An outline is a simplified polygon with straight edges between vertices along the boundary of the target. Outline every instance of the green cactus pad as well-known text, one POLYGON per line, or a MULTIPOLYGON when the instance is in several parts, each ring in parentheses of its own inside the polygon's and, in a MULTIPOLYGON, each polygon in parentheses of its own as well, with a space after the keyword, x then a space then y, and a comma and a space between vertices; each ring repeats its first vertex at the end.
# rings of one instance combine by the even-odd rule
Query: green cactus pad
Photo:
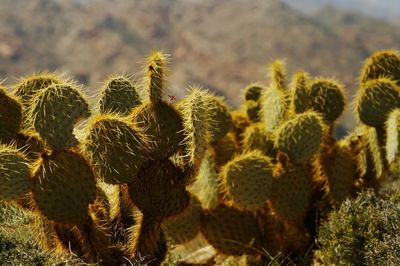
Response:
POLYGON ((254 125, 247 127, 243 135, 243 149, 246 151, 250 151, 257 150, 261 151, 265 155, 271 157, 275 157, 276 153, 274 146, 273 136, 270 132, 266 131, 264 126, 261 124, 254 124, 254 125))
POLYGON ((310 206, 312 191, 312 179, 310 171, 306 166, 302 166, 291 164, 284 166, 277 164, 274 170, 274 177, 271 190, 272 192, 271 202, 273 208, 279 216, 288 221, 295 221, 300 220, 304 217, 310 206))
POLYGON ((213 95, 208 95, 205 97, 205 101, 210 108, 209 112, 210 116, 210 131, 211 141, 214 142, 224 137, 232 126, 232 118, 229 112, 229 107, 225 102, 222 97, 218 97, 213 95))
POLYGON ((260 237, 261 233, 259 232, 256 220, 251 212, 240 211, 232 207, 230 207, 220 204, 214 209, 208 211, 204 211, 201 221, 201 231, 209 243, 220 252, 224 254, 231 255, 253 254, 257 253, 257 249, 260 248, 260 237))
POLYGON ((163 221, 162 228, 168 240, 173 244, 182 244, 191 240, 195 238, 200 231, 200 220, 202 212, 201 204, 196 197, 192 196, 189 207, 177 216, 170 217, 163 221))
POLYGON ((140 168, 146 161, 146 147, 149 144, 143 130, 136 127, 125 119, 119 117, 114 115, 101 115, 95 118, 89 124, 87 136, 83 143, 86 152, 91 163, 98 174, 103 181, 110 184, 118 184, 130 182, 135 179, 140 168))
MULTIPOLYGON (((28 118, 30 109, 34 99, 36 95, 49 86, 55 84, 59 84, 63 83, 61 78, 57 75, 53 73, 43 72, 45 73, 34 74, 30 76, 22 78, 19 81, 15 86, 15 91, 14 93, 17 98, 20 99, 23 109, 23 113, 24 119, 28 118)), ((25 124, 24 127, 31 126, 27 124, 31 121, 24 121, 25 124)))
POLYGON ((197 167, 200 163, 209 144, 211 139, 209 129, 210 131, 210 112, 209 114, 210 109, 205 99, 207 92, 197 88, 192 88, 190 94, 182 101, 178 107, 183 119, 184 137, 183 143, 185 150, 185 157, 184 159, 189 165, 197 167))
POLYGON ((89 203, 93 203, 95 198, 96 190, 95 176, 90 166, 82 156, 71 152, 59 151, 61 152, 54 152, 50 155, 43 156, 39 166, 34 173, 34 197, 40 211, 48 218, 63 223, 84 223, 88 218, 88 209, 89 203))
POLYGON ((28 164, 29 162, 25 155, 17 150, 7 146, 0 145, 0 200, 11 200, 16 199, 28 193, 33 190, 33 185, 31 179, 31 173, 28 164))
POLYGON ((237 156, 222 168, 220 174, 222 189, 226 196, 241 208, 252 210, 257 208, 265 204, 266 200, 270 197, 272 180, 272 170, 273 166, 270 158, 263 155, 258 151, 253 151, 251 152, 242 154, 237 156))
POLYGON ((243 136, 243 134, 247 126, 249 126, 250 122, 247 115, 246 110, 244 110, 243 105, 241 108, 231 112, 232 122, 232 130, 235 134, 235 138, 237 142, 242 142, 243 136))
POLYGON ((7 144, 13 139, 15 138, 19 130, 20 130, 22 117, 22 112, 20 104, 14 99, 8 96, 4 90, 0 86, 0 143, 7 144))
POLYGON ((40 155, 44 150, 44 146, 37 133, 29 131, 22 131, 17 134, 15 141, 17 148, 23 152, 26 156, 29 161, 32 162, 36 161, 40 156, 40 155))
POLYGON ((361 121, 367 125, 375 127, 383 127, 387 117, 392 110, 400 107, 400 88, 396 85, 394 81, 386 78, 378 78, 380 79, 371 80, 366 82, 362 84, 360 89, 357 95, 356 104, 356 108, 359 117, 361 121))
POLYGON ((145 85, 148 91, 149 98, 152 103, 156 104, 160 101, 162 101, 162 96, 164 89, 164 84, 167 60, 167 55, 159 51, 153 51, 147 59, 147 64, 145 72, 146 72, 145 85))
POLYGON ((147 167, 142 167, 138 175, 129 185, 129 193, 133 202, 143 213, 145 215, 156 218, 164 218, 178 214, 184 210, 188 206, 190 199, 189 193, 185 190, 185 176, 181 169, 175 167, 171 161, 167 159, 168 160, 150 162, 147 167))
POLYGON ((189 190, 194 195, 200 200, 201 204, 204 209, 211 209, 215 207, 219 202, 218 180, 215 163, 212 155, 210 151, 207 151, 203 159, 199 169, 198 173, 195 178, 195 181, 190 185, 189 190))
POLYGON ((51 148, 55 150, 60 150, 75 146, 78 142, 73 133, 74 126, 79 119, 89 117, 90 114, 88 105, 80 92, 70 84, 63 84, 59 85, 55 84, 48 87, 40 92, 35 98, 31 114, 35 129, 51 148))
POLYGON ((272 131, 280 125, 283 121, 286 115, 288 107, 288 92, 285 83, 285 79, 286 71, 284 66, 284 62, 280 60, 277 60, 272 63, 269 72, 270 82, 269 87, 263 95, 261 101, 261 116, 265 123, 267 131, 272 131))
POLYGON ((131 115, 132 121, 140 127, 144 128, 144 132, 152 143, 151 147, 149 147, 149 153, 151 158, 155 160, 167 158, 171 156, 181 147, 180 145, 184 138, 183 131, 183 123, 180 114, 171 106, 164 102, 160 101, 159 103, 155 104, 148 102, 134 108, 131 115))
POLYGON ((386 128, 386 136, 387 134, 386 143, 386 158, 389 164, 399 159, 400 137, 400 109, 398 108, 399 109, 394 109, 389 115, 387 120, 385 124, 386 128))
POLYGON ((121 76, 116 76, 106 80, 102 89, 101 98, 99 103, 100 107, 100 113, 110 113, 114 112, 123 115, 128 115, 133 107, 141 104, 141 102, 138 94, 136 91, 134 86, 127 77, 121 76))
POLYGON ((326 173, 328 177, 328 192, 330 197, 336 202, 340 203, 351 196, 354 188, 355 178, 357 168, 356 155, 350 147, 346 146, 344 142, 340 141, 336 146, 333 152, 329 157, 326 167, 326 173))
POLYGON ((293 79, 293 81, 291 85, 291 98, 290 96, 291 102, 290 111, 294 114, 302 113, 306 111, 310 106, 310 98, 308 89, 307 84, 309 77, 307 73, 303 71, 298 71, 295 75, 293 79))
POLYGON ((400 86, 400 54, 398 51, 390 50, 383 50, 381 51, 377 51, 366 60, 362 69, 360 78, 362 83, 371 80, 378 79, 384 77, 391 79, 395 82, 400 86))
POLYGON ((261 95, 266 89, 262 86, 256 83, 252 83, 245 88, 245 99, 246 101, 250 100, 257 101, 259 100, 261 95))
POLYGON ((321 114, 323 120, 327 123, 333 123, 341 115, 344 110, 345 103, 344 90, 342 85, 335 80, 325 79, 316 79, 311 83, 309 91, 310 108, 316 112, 321 114))
POLYGON ((308 112, 299 114, 292 119, 287 121, 279 127, 275 133, 276 134, 275 141, 275 148, 286 153, 293 162, 305 162, 311 159, 312 157, 318 150, 322 141, 323 128, 320 116, 316 112, 308 112))

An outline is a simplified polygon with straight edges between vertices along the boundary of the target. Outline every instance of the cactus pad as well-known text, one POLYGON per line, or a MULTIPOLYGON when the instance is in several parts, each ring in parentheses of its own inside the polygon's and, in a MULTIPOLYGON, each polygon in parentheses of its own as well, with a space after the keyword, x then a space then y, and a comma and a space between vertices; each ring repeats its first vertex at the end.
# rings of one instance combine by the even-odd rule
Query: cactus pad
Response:
POLYGON ((309 104, 310 100, 309 92, 307 87, 308 75, 306 72, 302 71, 298 71, 295 75, 293 81, 291 85, 291 105, 290 109, 293 114, 298 113, 302 113, 306 111, 309 107, 310 103, 309 104))
POLYGON ((205 100, 210 109, 209 111, 210 117, 210 129, 211 141, 213 142, 217 141, 225 136, 231 127, 232 125, 232 118, 230 114, 228 105, 224 102, 223 98, 211 95, 206 95, 205 100))
POLYGON ((190 199, 189 193, 185 190, 185 176, 181 169, 175 167, 171 161, 167 159, 168 160, 150 162, 148 167, 142 167, 138 175, 129 185, 129 194, 134 204, 142 211, 145 216, 156 218, 164 218, 175 215, 181 212, 188 206, 190 199))
POLYGON ((100 107, 100 112, 104 114, 105 113, 115 112, 121 115, 128 115, 133 107, 138 106, 141 102, 139 96, 129 79, 123 76, 117 76, 106 80, 102 90, 102 96, 99 103, 100 107))
POLYGON ((16 199, 33 190, 33 185, 30 177, 31 173, 28 164, 29 162, 25 156, 19 151, 7 146, 0 145, 0 200, 9 200, 16 199))
POLYGON ((111 184, 117 184, 130 182, 135 179, 139 170, 143 163, 147 160, 146 155, 146 147, 148 143, 142 129, 136 128, 125 120, 117 116, 109 115, 103 115, 94 119, 90 124, 87 137, 84 142, 84 147, 88 155, 90 161, 104 182, 111 184))
POLYGON ((304 162, 310 160, 315 153, 317 152, 322 141, 323 128, 320 116, 314 112, 308 112, 299 114, 292 119, 287 121, 278 128, 276 132, 275 143, 275 147, 279 150, 287 154, 292 161, 297 162, 304 162))
POLYGON ((275 157, 276 153, 274 146, 273 135, 269 132, 266 131, 264 126, 260 124, 254 124, 254 125, 247 127, 243 135, 243 147, 245 151, 260 150, 265 155, 271 157, 275 157))
POLYGON ((361 72, 361 82, 366 82, 370 80, 378 79, 384 77, 394 80, 400 87, 400 54, 398 51, 390 50, 384 50, 376 52, 364 62, 363 68, 361 72))
POLYGON ((361 121, 367 125, 375 127, 382 127, 384 124, 390 112, 394 109, 400 107, 400 89, 395 83, 395 82, 386 78, 379 78, 379 79, 367 81, 368 82, 363 83, 358 93, 356 101, 358 115, 361 121))
POLYGON ((334 122, 342 113, 344 109, 345 104, 345 100, 343 86, 334 80, 324 79, 317 79, 311 83, 309 91, 310 107, 312 109, 316 112, 321 114, 322 117, 325 122, 330 123, 334 122))
POLYGON ((389 163, 391 163, 399 159, 400 137, 400 109, 394 109, 389 115, 389 116, 386 122, 386 131, 387 135, 386 142, 386 158, 389 163))
POLYGON ((182 244, 191 240, 194 239, 200 230, 200 220, 202 212, 201 204, 198 199, 192 196, 189 207, 177 216, 170 217, 163 221, 162 228, 166 235, 169 240, 174 244, 182 244))
POLYGON ((259 100, 261 95, 265 89, 265 88, 258 84, 254 83, 252 84, 251 84, 245 88, 245 99, 246 101, 250 100, 257 101, 259 100))
POLYGON ((182 119, 178 112, 171 106, 162 101, 156 104, 148 102, 133 109, 131 116, 133 122, 144 129, 144 133, 148 136, 152 144, 149 149, 150 157, 153 159, 161 159, 169 157, 175 153, 179 148, 183 138, 184 140, 182 119))
POLYGON ((52 85, 48 87, 36 96, 31 115, 36 130, 51 148, 55 150, 60 150, 75 146, 78 142, 73 133, 74 126, 79 119, 88 117, 90 114, 87 102, 84 99, 79 91, 71 85, 65 84, 60 85, 52 85))
POLYGON ((80 155, 69 152, 59 151, 61 152, 55 152, 48 156, 43 157, 39 167, 35 170, 34 177, 34 197, 40 211, 49 219, 64 223, 84 223, 88 217, 88 205, 94 201, 96 192, 95 176, 90 166, 80 155))
POLYGON ((0 143, 7 144, 13 139, 15 138, 19 130, 20 130, 22 117, 22 112, 20 104, 14 99, 8 96, 4 90, 0 87, 0 143))
POLYGON ((220 252, 224 254, 231 255, 254 254, 260 246, 260 233, 258 229, 257 223, 252 213, 244 211, 240 211, 232 207, 230 207, 220 204, 214 209, 208 211, 204 211, 201 221, 201 231, 209 243, 220 252))
POLYGON ((271 202, 274 209, 280 217, 286 220, 299 220, 303 218, 308 210, 311 202, 312 189, 311 176, 310 170, 305 166, 290 164, 283 167, 279 164, 276 164, 274 171, 274 177, 271 190, 272 192, 271 202))
POLYGON ((162 95, 164 88, 164 82, 166 69, 167 59, 167 55, 166 55, 159 51, 153 51, 147 59, 146 76, 145 82, 146 82, 145 86, 147 87, 150 100, 152 102, 155 104, 162 100, 162 95))
POLYGON ((263 155, 258 151, 254 151, 237 156, 223 167, 220 174, 221 176, 222 190, 226 193, 227 197, 240 207, 246 209, 252 210, 263 205, 269 197, 271 192, 270 192, 272 181, 272 168, 273 166, 270 158, 263 155))

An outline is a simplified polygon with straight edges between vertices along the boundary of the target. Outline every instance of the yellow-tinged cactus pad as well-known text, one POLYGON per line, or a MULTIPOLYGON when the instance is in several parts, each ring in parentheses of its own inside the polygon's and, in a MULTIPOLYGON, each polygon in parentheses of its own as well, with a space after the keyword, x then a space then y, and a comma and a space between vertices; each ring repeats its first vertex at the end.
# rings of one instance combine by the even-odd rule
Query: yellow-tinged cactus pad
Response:
POLYGON ((257 101, 259 100, 262 93, 266 90, 263 86, 256 83, 252 83, 245 88, 245 100, 248 101, 250 100, 257 101))
POLYGON ((310 170, 307 165, 303 166, 288 163, 290 164, 283 166, 279 163, 275 166, 274 173, 274 177, 271 190, 272 192, 271 202, 273 208, 279 216, 288 221, 297 221, 303 219, 309 208, 311 203, 312 187, 312 179, 310 170))
POLYGON ((17 134, 21 127, 22 115, 21 105, 14 99, 7 95, 5 91, 0 86, 0 143, 7 144, 13 139, 15 138, 17 134))
POLYGON ((73 223, 71 224, 84 223, 88 218, 88 209, 89 203, 93 203, 96 195, 96 187, 95 176, 90 165, 81 155, 75 153, 63 151, 56 151, 49 155, 43 155, 40 163, 34 173, 34 196, 37 206, 42 213, 44 215, 50 219, 63 223, 73 223))
POLYGON ((146 73, 145 86, 147 88, 150 101, 155 104, 162 100, 162 96, 164 89, 164 82, 165 78, 166 66, 168 59, 167 55, 159 51, 153 51, 147 59, 146 73))
POLYGON ((15 91, 14 93, 17 98, 20 99, 23 109, 24 123, 25 123, 24 127, 32 127, 27 123, 31 123, 28 121, 26 121, 27 116, 29 116, 29 111, 36 95, 49 86, 55 84, 59 84, 63 83, 62 79, 58 75, 53 73, 44 72, 42 73, 34 74, 30 76, 21 78, 15 86, 15 91))
POLYGON ((224 137, 213 144, 212 148, 214 152, 214 160, 217 167, 220 167, 224 165, 234 157, 239 151, 239 144, 236 142, 234 134, 232 132, 228 132, 224 137))
POLYGON ((341 141, 336 146, 333 152, 329 157, 326 167, 326 172, 328 179, 328 184, 327 191, 330 197, 336 202, 340 203, 351 196, 354 189, 355 178, 357 171, 357 165, 356 156, 357 156, 351 148, 345 145, 345 142, 341 141))
POLYGON ((128 78, 123 76, 116 76, 106 80, 102 89, 100 103, 99 101, 100 109, 100 113, 111 113, 115 112, 121 115, 128 115, 133 107, 134 107, 142 103, 141 102, 138 94, 136 91, 134 86, 128 78))
POLYGON ((373 169, 376 174, 376 180, 382 179, 382 175, 386 172, 385 171, 384 163, 381 150, 381 146, 379 144, 377 129, 372 127, 370 127, 366 129, 367 131, 366 135, 367 141, 367 146, 368 152, 367 157, 368 155, 371 157, 373 169))
POLYGON ((183 144, 185 151, 184 159, 187 163, 189 165, 197 167, 200 163, 211 140, 210 131, 210 109, 209 105, 206 101, 207 92, 198 88, 193 87, 190 93, 180 104, 179 108, 183 119, 184 136, 183 144))
POLYGON ((287 154, 293 162, 305 162, 311 159, 318 150, 322 141, 323 129, 321 118, 317 113, 309 111, 305 113, 299 114, 292 119, 287 121, 278 128, 275 133, 275 148, 287 154))
POLYGON ((259 122, 261 118, 260 119, 261 114, 260 110, 261 110, 260 104, 257 102, 252 100, 248 100, 247 102, 246 100, 246 109, 249 120, 256 123, 257 122, 259 122))
POLYGON ((320 113, 323 119, 327 123, 333 123, 341 115, 344 110, 345 103, 344 90, 342 85, 338 81, 330 79, 322 79, 318 78, 312 82, 310 86, 309 91, 310 108, 316 112, 320 113))
POLYGON ((163 159, 171 156, 181 147, 180 145, 184 139, 182 118, 178 112, 170 105, 161 101, 156 104, 149 102, 143 104, 133 109, 131 116, 133 122, 144 129, 144 133, 148 136, 152 144, 149 148, 149 154, 152 159, 163 159))
POLYGON ((99 117, 95 117, 88 128, 88 133, 84 142, 84 148, 92 165, 102 180, 107 183, 114 184, 128 183, 135 179, 140 168, 147 160, 146 147, 149 143, 142 129, 136 127, 127 120, 114 115, 100 115, 99 117))
POLYGON ((389 164, 390 163, 395 162, 395 161, 400 159, 399 153, 400 143, 400 109, 394 109, 389 115, 387 120, 385 124, 386 128, 386 158, 389 164))
POLYGON ((185 190, 185 176, 181 169, 177 168, 168 158, 167 160, 150 162, 147 167, 142 167, 138 175, 129 185, 129 193, 133 202, 142 212, 146 216, 157 218, 164 218, 178 214, 184 210, 188 206, 190 199, 189 193, 185 190))
POLYGON ((384 78, 380 78, 378 79, 371 80, 362 84, 360 89, 357 95, 356 102, 356 109, 360 120, 365 124, 374 127, 383 127, 387 117, 392 110, 400 107, 400 89, 396 83, 390 79, 384 78))
POLYGON ((394 80, 400 87, 400 52, 393 50, 383 50, 376 52, 367 59, 364 63, 361 73, 361 82, 366 82, 370 80, 378 79, 384 77, 394 80))
POLYGON ((239 155, 225 165, 221 170, 220 174, 222 189, 226 196, 241 208, 252 210, 257 208, 265 204, 266 200, 270 197, 272 181, 272 171, 273 165, 270 158, 264 155, 259 151, 253 151, 239 155))
POLYGON ((275 157, 276 153, 274 146, 273 134, 269 132, 265 129, 264 125, 260 124, 255 124, 246 128, 246 129, 243 135, 243 147, 244 151, 248 151, 259 150, 265 155, 271 157, 275 157))
POLYGON ((233 207, 229 207, 223 204, 219 204, 215 209, 204 211, 201 220, 201 231, 211 245, 223 254, 232 255, 253 254, 259 252, 261 240, 260 238, 261 234, 259 231, 256 220, 251 212, 241 211, 233 207))
POLYGON ((290 110, 293 114, 306 112, 305 111, 309 108, 310 102, 310 98, 308 89, 307 84, 309 77, 307 73, 303 71, 298 71, 295 75, 292 82, 291 87, 291 98, 290 96, 291 103, 290 110))
POLYGON ((193 183, 189 188, 189 191, 193 194, 200 200, 201 204, 204 209, 211 209, 217 206, 219 202, 218 180, 215 163, 212 154, 208 150, 203 159, 198 172, 193 183))
POLYGON ((0 145, 0 200, 11 200, 16 199, 24 195, 29 192, 33 190, 33 184, 31 178, 31 173, 30 169, 28 165, 29 162, 25 155, 19 151, 7 146, 0 145))
POLYGON ((71 85, 67 84, 56 84, 50 86, 43 90, 35 97, 32 111, 30 115, 34 124, 35 129, 51 148, 55 150, 60 150, 75 146, 79 143, 73 133, 74 126, 79 120, 90 116, 89 106, 78 89, 71 85))
POLYGON ((209 111, 210 117, 209 119, 210 123, 210 131, 211 141, 214 142, 224 137, 232 126, 232 118, 229 112, 229 107, 225 102, 222 97, 212 95, 208 95, 205 97, 205 101, 208 105, 210 109, 209 111))
POLYGON ((17 134, 17 135, 15 139, 15 143, 18 149, 22 151, 26 156, 30 162, 34 162, 35 160, 39 159, 40 155, 44 150, 44 146, 37 133, 30 131, 22 131, 17 134))
POLYGON ((189 207, 177 216, 170 217, 164 220, 162 224, 162 228, 168 240, 173 244, 182 244, 191 240, 195 238, 200 231, 200 223, 202 211, 201 203, 196 197, 192 196, 191 198, 189 207))

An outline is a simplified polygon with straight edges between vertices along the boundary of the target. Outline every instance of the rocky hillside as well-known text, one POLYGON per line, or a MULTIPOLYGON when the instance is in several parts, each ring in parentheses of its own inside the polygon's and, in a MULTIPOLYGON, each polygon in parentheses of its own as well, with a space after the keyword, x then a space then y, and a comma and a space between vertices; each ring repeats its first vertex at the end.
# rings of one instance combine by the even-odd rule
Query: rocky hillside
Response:
MULTIPOLYGON (((235 106, 241 101, 240 90, 251 81, 266 81, 267 64, 277 58, 286 58, 290 74, 301 67, 315 75, 336 76, 346 83, 348 88, 354 90, 357 86, 357 76, 362 60, 375 50, 387 48, 399 48, 400 38, 399 27, 360 15, 326 10, 312 16, 303 15, 278 0, 255 0, 251 1, 229 0, 212 1, 208 0, 148 0, 144 1, 88 0, 83 1, 51 0, 3 0, 0 9, 0 78, 15 77, 46 69, 69 73, 79 78, 80 82, 90 85, 88 90, 96 90, 100 81, 113 73, 139 73, 143 67, 139 64, 151 49, 161 49, 171 54, 170 91, 179 97, 182 90, 190 84, 199 84, 225 95, 235 106)), ((12 83, 13 79, 8 79, 6 83, 12 83)))

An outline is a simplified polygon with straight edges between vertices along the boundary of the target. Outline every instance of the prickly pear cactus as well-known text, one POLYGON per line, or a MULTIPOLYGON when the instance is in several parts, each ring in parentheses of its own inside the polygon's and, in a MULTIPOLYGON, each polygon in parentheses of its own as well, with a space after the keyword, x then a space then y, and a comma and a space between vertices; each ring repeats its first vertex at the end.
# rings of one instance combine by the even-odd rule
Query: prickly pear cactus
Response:
POLYGON ((400 86, 400 52, 393 50, 383 50, 376 52, 365 61, 363 67, 361 71, 361 82, 363 83, 368 81, 377 79, 385 77, 391 79, 400 86))
POLYGON ((11 97, 7 95, 4 89, 0 87, 0 143, 7 144, 13 139, 15 138, 17 134, 20 129, 22 120, 22 112, 20 104, 16 100, 11 97))
POLYGON ((31 170, 29 166, 29 162, 25 155, 19 151, 9 146, 0 145, 0 170, 1 168, 0 177, 0 200, 11 200, 16 199, 28 193, 33 190, 33 185, 31 177, 31 170))
POLYGON ((81 119, 89 117, 90 113, 88 104, 79 90, 72 85, 68 84, 55 84, 44 89, 35 97, 32 109, 30 114, 30 118, 33 122, 35 129, 50 147, 55 150, 63 150, 77 145, 78 141, 73 133, 75 124, 81 119))
POLYGON ((292 161, 296 162, 304 162, 310 160, 312 157, 318 150, 322 141, 323 128, 320 116, 316 112, 309 112, 299 114, 292 119, 287 121, 276 130, 275 144, 275 148, 287 154, 292 161))
POLYGON ((116 76, 110 78, 105 81, 102 89, 100 103, 99 101, 100 112, 104 114, 105 113, 117 113, 121 115, 128 115, 133 107, 141 104, 140 98, 134 86, 128 78, 124 76, 116 76))

